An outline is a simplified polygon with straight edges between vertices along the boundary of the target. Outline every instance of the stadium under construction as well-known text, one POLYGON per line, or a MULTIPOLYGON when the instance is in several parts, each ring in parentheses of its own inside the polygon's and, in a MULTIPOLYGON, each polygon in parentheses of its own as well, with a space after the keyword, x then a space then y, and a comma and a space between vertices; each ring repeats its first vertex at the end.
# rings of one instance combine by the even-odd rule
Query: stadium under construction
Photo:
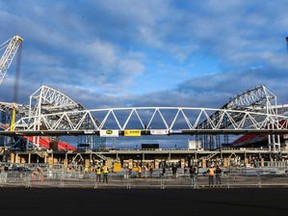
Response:
MULTIPOLYGON (((87 109, 82 105, 60 91, 43 84, 39 89, 30 95, 29 104, 18 104, 14 102, 0 102, 0 141, 1 147, 0 156, 2 162, 19 163, 46 163, 50 164, 61 163, 67 166, 72 163, 82 163, 88 166, 99 160, 103 160, 122 165, 126 161, 134 163, 155 163, 156 166, 163 161, 179 161, 182 167, 191 162, 199 163, 203 167, 212 161, 219 161, 225 166, 236 164, 248 165, 258 160, 264 167, 266 162, 286 161, 288 149, 287 104, 278 105, 276 96, 263 85, 252 88, 229 99, 227 103, 220 108, 168 107, 131 107, 121 108, 87 109), (140 140, 142 136, 181 136, 190 135, 192 139, 187 144, 187 149, 169 149, 164 146, 160 148, 119 149, 115 148, 110 149, 105 146, 106 140, 111 138, 116 139, 120 136, 133 137, 140 140), (62 136, 76 137, 78 141, 77 147, 61 140, 62 136)), ((6 48, 0 62, 0 85, 23 39, 17 35, 1 45, 6 48)))

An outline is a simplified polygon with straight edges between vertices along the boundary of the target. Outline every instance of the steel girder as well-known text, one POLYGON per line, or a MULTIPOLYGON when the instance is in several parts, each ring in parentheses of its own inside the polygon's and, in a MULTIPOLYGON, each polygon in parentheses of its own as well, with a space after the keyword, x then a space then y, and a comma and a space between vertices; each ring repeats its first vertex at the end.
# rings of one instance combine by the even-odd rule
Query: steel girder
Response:
POLYGON ((134 108, 121 108, 99 109, 71 111, 46 114, 42 114, 35 116, 23 117, 15 123, 16 130, 20 124, 22 129, 25 124, 25 130, 34 132, 36 128, 44 128, 49 131, 67 131, 88 130, 97 131, 105 129, 126 130, 138 129, 141 130, 168 130, 173 133, 177 132, 181 133, 186 130, 196 130, 200 132, 209 129, 209 131, 226 129, 232 131, 241 130, 245 131, 254 130, 263 130, 268 129, 279 130, 287 128, 286 121, 288 117, 274 114, 253 112, 238 110, 217 109, 203 108, 175 107, 138 107, 134 108), (208 126, 207 128, 200 128, 199 125, 205 120, 208 126), (218 118, 211 118, 216 111, 218 114, 218 118), (278 123, 282 120, 282 124, 278 123), (73 118, 77 116, 80 118, 73 118))
MULTIPOLYGON (((19 112, 23 113, 20 119, 15 122, 15 132, 3 131, 3 133, 22 133, 26 135, 78 135, 97 134, 100 130, 107 129, 113 129, 121 131, 135 129, 147 132, 148 135, 151 130, 167 130, 171 134, 237 134, 253 132, 254 133, 287 133, 286 117, 273 112, 263 112, 263 101, 266 101, 266 107, 271 105, 271 99, 276 99, 263 85, 248 91, 236 97, 220 109, 206 108, 172 107, 146 107, 97 109, 87 110, 81 105, 62 93, 50 87, 43 85, 30 96, 30 102, 28 116, 27 113, 27 106, 19 107, 19 112), (262 108, 255 112, 251 111, 257 106, 262 108), (249 107, 253 107, 250 111, 249 107)), ((8 112, 13 105, 2 103, 1 109, 8 112)))

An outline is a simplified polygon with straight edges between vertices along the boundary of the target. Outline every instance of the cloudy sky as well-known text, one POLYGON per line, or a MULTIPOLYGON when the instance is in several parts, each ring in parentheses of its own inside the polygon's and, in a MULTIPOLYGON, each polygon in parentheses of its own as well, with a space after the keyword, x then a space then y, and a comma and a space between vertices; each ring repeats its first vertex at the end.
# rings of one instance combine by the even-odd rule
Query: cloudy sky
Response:
MULTIPOLYGON (((144 1, 130 0, 59 0, 55 1, 45 0, 18 0, 8 1, 0 0, 0 44, 18 33, 24 39, 19 84, 19 103, 28 103, 29 96, 43 84, 56 88, 88 108, 140 106, 160 106, 221 107, 233 96, 253 87, 263 84, 272 92, 277 95, 279 103, 288 103, 288 90, 287 86, 288 76, 288 56, 285 38, 288 34, 288 0, 269 1, 257 0, 244 1, 240 0, 203 0, 199 1, 185 0, 148 0, 144 1)), ((15 60, 0 87, 0 101, 11 101, 15 74, 15 60)))

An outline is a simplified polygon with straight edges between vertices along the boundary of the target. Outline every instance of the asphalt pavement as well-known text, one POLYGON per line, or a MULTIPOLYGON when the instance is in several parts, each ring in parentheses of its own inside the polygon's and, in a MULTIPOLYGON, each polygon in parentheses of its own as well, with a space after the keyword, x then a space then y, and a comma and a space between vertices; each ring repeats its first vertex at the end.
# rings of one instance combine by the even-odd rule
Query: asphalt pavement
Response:
POLYGON ((113 189, 63 188, 42 188, 4 187, 0 189, 1 215, 31 215, 70 215, 120 215, 150 216, 157 215, 185 215, 189 216, 200 215, 243 215, 247 216, 252 215, 272 215, 274 216, 287 215, 288 211, 287 199, 288 195, 288 188, 241 188, 229 189, 225 188, 187 189, 113 189))

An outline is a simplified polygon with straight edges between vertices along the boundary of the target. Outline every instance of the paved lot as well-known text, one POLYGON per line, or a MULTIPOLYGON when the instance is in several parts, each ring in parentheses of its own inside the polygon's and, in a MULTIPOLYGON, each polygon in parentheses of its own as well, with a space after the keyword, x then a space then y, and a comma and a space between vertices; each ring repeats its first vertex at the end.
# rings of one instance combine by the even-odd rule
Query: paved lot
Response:
POLYGON ((1 215, 77 215, 81 214, 98 215, 102 214, 107 215, 135 215, 139 216, 146 215, 184 215, 243 215, 247 216, 252 215, 287 215, 288 211, 287 201, 288 193, 288 189, 278 188, 269 188, 223 189, 217 188, 192 190, 184 189, 140 189, 134 189, 130 190, 124 189, 95 189, 63 188, 31 188, 16 187, 12 188, 0 188, 1 215))
POLYGON ((224 175, 222 179, 223 183, 221 187, 207 187, 208 180, 207 176, 199 176, 197 188, 192 187, 190 178, 179 177, 175 178, 125 178, 111 175, 108 184, 104 183, 96 183, 95 178, 87 178, 79 179, 62 177, 55 179, 44 178, 42 182, 40 178, 35 178, 32 182, 31 175, 24 178, 8 179, 6 183, 2 178, 0 188, 0 210, 2 215, 53 215, 96 215, 103 214, 115 216, 117 215, 137 216, 170 215, 179 216, 184 214, 189 216, 200 215, 243 215, 247 216, 252 215, 259 215, 263 216, 268 215, 288 215, 288 209, 287 201, 288 193, 288 175, 282 175, 246 176, 228 175, 224 175))

